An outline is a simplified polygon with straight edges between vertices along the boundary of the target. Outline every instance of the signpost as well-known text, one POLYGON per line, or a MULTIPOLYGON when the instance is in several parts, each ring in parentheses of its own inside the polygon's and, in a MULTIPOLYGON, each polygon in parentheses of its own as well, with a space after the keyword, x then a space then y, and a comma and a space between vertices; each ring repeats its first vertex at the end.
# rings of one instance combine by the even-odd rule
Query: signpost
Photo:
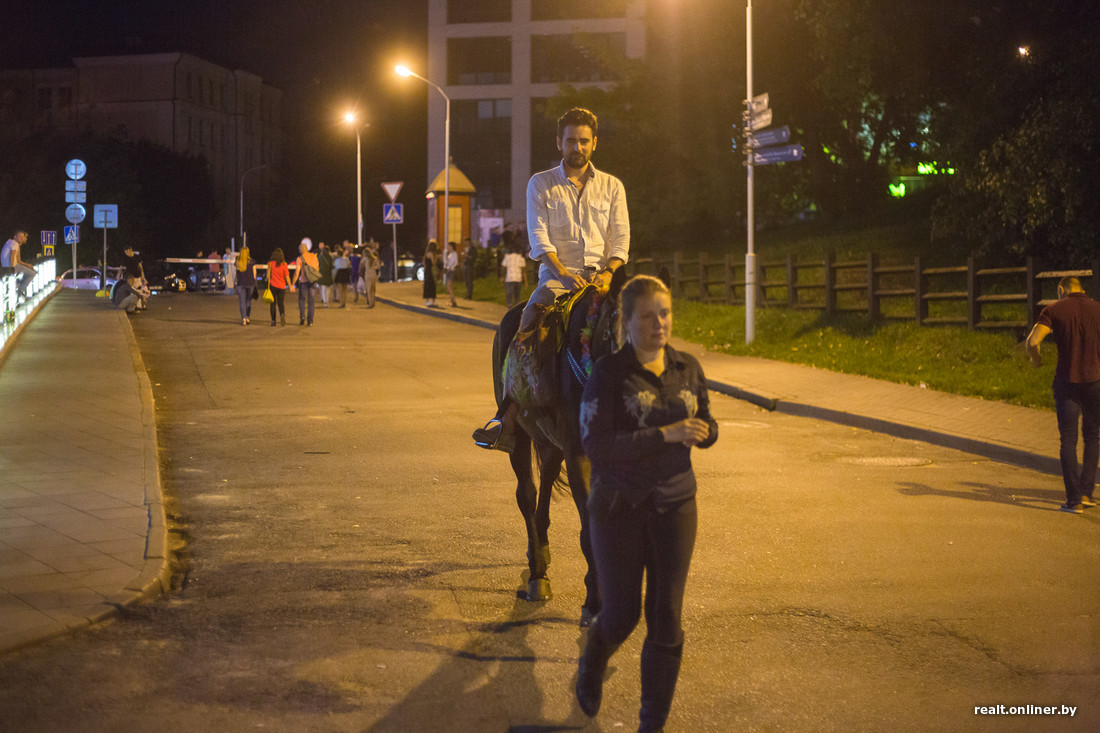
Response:
POLYGON ((771 130, 764 131, 758 134, 754 134, 753 139, 757 148, 783 144, 789 142, 790 138, 790 130, 789 126, 785 125, 771 130))
POLYGON ((107 228, 117 228, 118 224, 118 209, 117 205, 95 205, 93 211, 93 217, 94 227, 103 229, 104 238, 103 243, 103 254, 101 272, 101 289, 107 297, 106 286, 107 258, 107 228))
POLYGON ((794 144, 776 147, 759 148, 753 152, 753 160, 756 165, 765 165, 770 164, 796 161, 801 159, 803 154, 803 147, 799 144, 794 144))
POLYGON ((65 171, 69 180, 65 180, 66 202, 70 204, 66 210, 66 218, 74 226, 65 228, 65 242, 72 245, 72 270, 74 282, 77 274, 77 244, 79 240, 78 225, 85 219, 86 211, 83 205, 86 201, 87 182, 82 180, 88 171, 84 162, 78 159, 72 159, 65 164, 65 171))
POLYGON ((403 222, 403 204, 397 204, 396 199, 403 187, 403 182, 385 182, 381 184, 391 203, 383 206, 383 217, 384 223, 390 223, 392 227, 393 276, 393 282, 397 281, 398 277, 396 225, 403 222))

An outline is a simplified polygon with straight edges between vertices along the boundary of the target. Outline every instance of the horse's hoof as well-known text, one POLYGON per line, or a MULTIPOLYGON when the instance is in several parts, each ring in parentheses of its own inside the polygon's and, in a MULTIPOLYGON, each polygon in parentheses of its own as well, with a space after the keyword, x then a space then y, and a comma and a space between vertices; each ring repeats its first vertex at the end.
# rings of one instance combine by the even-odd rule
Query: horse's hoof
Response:
POLYGON ((543 578, 541 579, 531 580, 528 584, 527 600, 530 602, 541 602, 550 600, 553 596, 549 580, 543 578))
POLYGON ((597 614, 592 613, 586 606, 582 611, 579 627, 584 628, 590 628, 597 616, 597 614))

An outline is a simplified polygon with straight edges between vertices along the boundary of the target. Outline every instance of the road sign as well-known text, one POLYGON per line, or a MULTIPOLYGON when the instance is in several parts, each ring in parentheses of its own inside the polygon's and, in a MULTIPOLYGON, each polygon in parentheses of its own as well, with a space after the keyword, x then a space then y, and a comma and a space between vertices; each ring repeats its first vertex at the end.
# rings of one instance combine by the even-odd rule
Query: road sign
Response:
POLYGON ((395 201, 403 186, 403 182, 385 182, 381 184, 391 203, 395 201))
POLYGON ((769 93, 764 93, 759 95, 754 96, 751 103, 751 112, 755 114, 768 109, 769 105, 769 93))
POLYGON ((753 114, 749 121, 749 129, 754 131, 769 126, 772 122, 773 113, 771 109, 764 109, 763 111, 753 114))
POLYGON ((79 243, 79 226, 66 226, 64 230, 65 243, 71 245, 79 243))
POLYGON ((67 180, 65 183, 65 190, 75 192, 87 192, 87 181, 67 180))
POLYGON ((74 203, 66 208, 66 219, 73 224, 79 224, 86 218, 86 211, 85 207, 76 203, 74 203))
POLYGON ((57 232, 54 230, 44 230, 40 232, 40 241, 43 246, 56 246, 56 236, 57 232))
POLYGON ((762 148, 753 152, 753 161, 755 165, 763 165, 797 161, 801 159, 803 154, 803 147, 798 143, 794 144, 776 147, 762 148))
POLYGON ((86 203, 87 199, 87 194, 83 192, 73 191, 66 191, 65 196, 65 203, 86 203))
POLYGON ((403 223, 403 204, 393 203, 383 204, 383 222, 386 224, 398 224, 403 223))
POLYGON ((72 159, 65 166, 66 173, 71 180, 78 180, 83 178, 87 171, 86 165, 80 159, 72 159))
POLYGON ((785 125, 782 127, 762 132, 753 136, 755 147, 760 148, 782 144, 789 142, 790 136, 790 130, 789 126, 785 125))
POLYGON ((117 205, 95 205, 93 210, 94 224, 94 228, 118 228, 118 209, 117 205))

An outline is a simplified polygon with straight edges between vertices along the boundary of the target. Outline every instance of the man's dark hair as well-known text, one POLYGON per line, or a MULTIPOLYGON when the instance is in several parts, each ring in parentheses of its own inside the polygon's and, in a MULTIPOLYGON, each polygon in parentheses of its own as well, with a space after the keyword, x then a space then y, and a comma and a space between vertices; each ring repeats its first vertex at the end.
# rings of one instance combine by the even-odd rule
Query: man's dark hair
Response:
POLYGON ((1083 292, 1083 287, 1079 278, 1072 276, 1066 276, 1061 279, 1057 286, 1067 293, 1072 292, 1083 292))
POLYGON ((587 109, 576 107, 569 110, 558 119, 557 126, 557 134, 560 139, 563 135, 565 128, 569 126, 589 126, 592 130, 593 137, 596 137, 598 133, 598 121, 596 115, 587 109))

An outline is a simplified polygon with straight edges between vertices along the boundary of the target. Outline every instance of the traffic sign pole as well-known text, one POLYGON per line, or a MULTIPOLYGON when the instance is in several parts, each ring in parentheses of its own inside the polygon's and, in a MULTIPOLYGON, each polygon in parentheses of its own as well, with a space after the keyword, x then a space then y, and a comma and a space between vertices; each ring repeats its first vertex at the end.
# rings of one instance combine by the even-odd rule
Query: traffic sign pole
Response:
POLYGON ((756 267, 754 245, 754 162, 752 152, 752 118, 755 113, 753 91, 752 44, 752 0, 747 0, 746 17, 746 93, 748 121, 746 134, 748 151, 747 162, 747 250, 745 262, 746 269, 745 282, 745 344, 752 344, 755 338, 756 267))

